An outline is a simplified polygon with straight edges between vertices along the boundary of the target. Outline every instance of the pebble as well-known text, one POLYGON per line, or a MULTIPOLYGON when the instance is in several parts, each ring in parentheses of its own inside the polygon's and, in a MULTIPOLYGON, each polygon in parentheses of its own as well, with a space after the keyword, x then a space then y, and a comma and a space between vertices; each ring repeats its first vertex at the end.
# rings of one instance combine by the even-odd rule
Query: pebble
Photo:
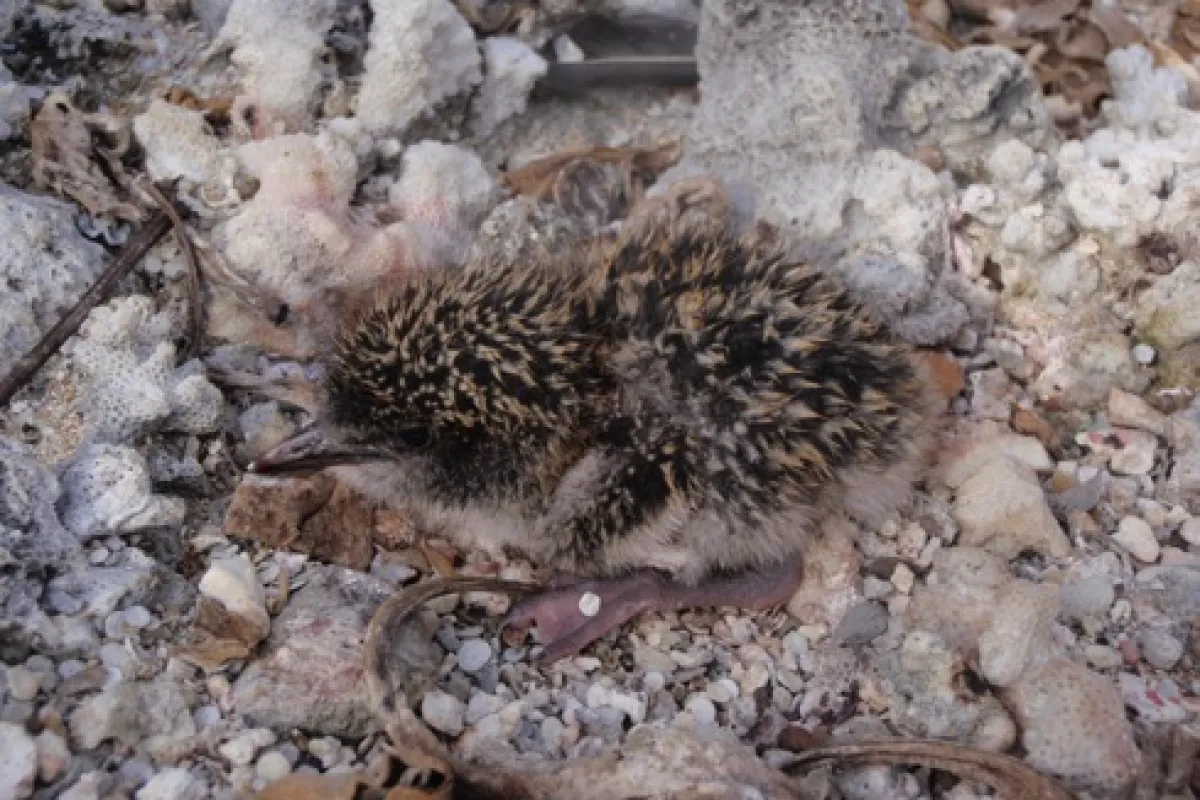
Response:
POLYGON ((462 643, 457 654, 459 667, 462 671, 473 674, 483 668, 492 658, 492 648, 487 642, 481 639, 469 639, 462 643))
POLYGON ((8 693, 11 698, 21 701, 32 701, 36 698, 40 688, 41 676, 21 664, 7 668, 8 693))
POLYGON ((65 772, 71 761, 71 755, 69 747, 65 739, 53 731, 44 729, 37 737, 35 741, 37 754, 38 774, 41 781, 47 784, 53 783, 65 772))
POLYGON ((277 751, 270 751, 260 756, 256 763, 255 768, 256 773, 264 782, 269 783, 280 779, 291 773, 291 765, 287 757, 277 751))
POLYGON ((864 579, 863 586, 863 596, 869 600, 881 600, 887 598, 895 588, 889 581, 883 580, 874 576, 869 575, 864 579))
POLYGON ((543 747, 549 754, 554 755, 558 754, 562 746, 565 727, 560 719, 551 716, 544 719, 540 724, 539 733, 543 747))
POLYGON ((1092 667, 1098 670, 1116 669, 1122 666, 1124 660, 1121 653, 1108 646, 1093 644, 1085 647, 1083 652, 1086 660, 1092 667))
POLYGON ((257 728, 243 732, 235 738, 219 746, 218 752, 235 766, 244 766, 250 764, 261 749, 274 745, 276 737, 273 731, 267 728, 257 728))
POLYGON ((33 791, 38 767, 38 758, 36 744, 22 726, 0 721, 0 797, 17 799, 30 797, 33 791))
POLYGON ((716 719, 716 709, 712 701, 704 695, 700 694, 692 694, 688 698, 685 704, 685 710, 690 713, 698 725, 710 725, 715 723, 716 719))
POLYGON ((1200 517, 1190 517, 1183 522, 1180 526, 1179 531, 1180 536, 1190 545, 1194 547, 1200 547, 1200 517))
POLYGON ((464 704, 456 697, 438 689, 427 691, 421 703, 421 716, 430 726, 443 733, 453 736, 459 735, 464 730, 464 704))
POLYGON ((1110 393, 1108 400, 1109 420, 1114 426, 1140 429, 1161 436, 1166 432, 1166 417, 1140 397, 1114 388, 1110 393))
POLYGON ((318 759, 324 769, 328 770, 337 764, 341 756, 341 743, 334 737, 319 737, 308 741, 308 752, 318 759))
POLYGON ((715 703, 722 705, 727 704, 739 695, 739 688, 737 683, 728 678, 721 678, 709 684, 706 690, 707 697, 715 703))
POLYGON ((159 773, 135 793, 136 800, 197 800, 206 796, 207 792, 185 768, 172 768, 159 773))
POLYGON ((1184 643, 1165 630, 1158 628, 1145 628, 1139 635, 1138 640, 1142 654, 1146 661, 1156 668, 1163 670, 1169 670, 1176 666, 1184 654, 1184 643))
POLYGON ((652 694, 656 693, 664 688, 666 684, 666 678, 661 672, 653 671, 648 671, 643 677, 643 688, 648 694, 652 694))
POLYGON ((153 621, 153 617, 149 611, 144 607, 140 605, 134 605, 124 611, 124 620, 127 625, 136 629, 141 629, 147 627, 153 621))
POLYGON ((1156 352, 1154 347, 1148 344, 1141 343, 1134 346, 1131 352, 1133 357, 1139 364, 1148 365, 1152 364, 1156 357, 1156 352))
POLYGON ((833 642, 854 646, 868 644, 887 630, 889 619, 889 613, 885 607, 875 602, 864 602, 851 607, 842 618, 832 636, 833 642))
POLYGON ((899 563, 896 566, 890 580, 891 584, 895 586, 896 590, 902 594, 910 594, 915 583, 915 575, 912 570, 907 564, 899 563))
POLYGON ((1060 595, 1061 613, 1066 619, 1079 620, 1090 618, 1104 619, 1116 596, 1113 580, 1105 575, 1095 575, 1064 584, 1060 595))
POLYGON ((1127 550, 1139 561, 1146 563, 1152 563, 1158 560, 1161 550, 1150 525, 1140 518, 1127 516, 1120 521, 1117 532, 1113 536, 1114 540, 1127 550))
POLYGON ((499 712, 506 704, 504 700, 494 695, 484 692, 479 692, 471 696, 467 704, 464 718, 466 725, 473 725, 485 717, 499 712))

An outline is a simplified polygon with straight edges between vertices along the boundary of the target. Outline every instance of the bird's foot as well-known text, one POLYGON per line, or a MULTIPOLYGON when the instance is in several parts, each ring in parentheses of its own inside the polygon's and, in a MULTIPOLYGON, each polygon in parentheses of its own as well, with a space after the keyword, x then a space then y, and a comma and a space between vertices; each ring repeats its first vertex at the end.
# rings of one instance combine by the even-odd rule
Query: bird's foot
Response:
POLYGON ((578 652, 617 627, 645 612, 679 610, 684 608, 729 606, 760 610, 787 603, 800 584, 801 566, 797 559, 767 570, 710 578, 693 586, 673 582, 653 570, 640 571, 620 578, 563 583, 541 594, 521 600, 509 611, 502 623, 504 638, 510 644, 517 644, 534 625, 545 646, 538 660, 547 663, 578 652))

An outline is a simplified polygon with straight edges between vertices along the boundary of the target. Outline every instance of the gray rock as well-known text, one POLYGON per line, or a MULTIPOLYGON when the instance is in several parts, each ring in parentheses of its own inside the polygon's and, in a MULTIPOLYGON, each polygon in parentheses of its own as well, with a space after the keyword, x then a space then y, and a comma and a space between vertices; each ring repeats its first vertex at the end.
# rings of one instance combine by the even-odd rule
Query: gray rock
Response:
POLYGON ((18 799, 30 797, 33 792, 37 770, 37 754, 35 742, 23 728, 7 722, 0 722, 0 797, 18 799))
POLYGON ((55 199, 24 194, 6 185, 0 185, 0 238, 5 244, 0 253, 0 282, 5 288, 0 295, 0 374, 6 374, 18 358, 30 350, 38 340, 87 289, 104 265, 104 252, 101 247, 84 239, 75 227, 75 207, 55 199))
POLYGON ((207 380, 203 363, 195 359, 176 368, 176 350, 171 340, 180 324, 168 311, 156 312, 151 297, 136 295, 118 298, 91 311, 70 347, 70 357, 80 382, 80 410, 94 441, 128 445, 139 437, 161 430, 198 434, 216 432, 224 415, 224 396, 207 380))
POLYGON ((425 722, 435 729, 443 733, 454 736, 460 734, 464 728, 464 704, 456 697, 440 690, 434 689, 426 693, 421 704, 421 715, 425 722))
POLYGON ((9 439, 0 438, 0 549, 26 568, 37 571, 50 564, 61 565, 79 555, 81 550, 60 522, 55 509, 61 494, 60 484, 55 475, 41 465, 26 447, 9 439))
POLYGON ((8 693, 11 698, 21 701, 31 701, 36 698, 40 687, 40 676, 22 665, 8 667, 7 674, 8 693))
POLYGON ((128 747, 151 752, 195 734, 196 730, 188 705, 188 699, 179 685, 164 676, 151 682, 125 683, 115 685, 81 703, 69 717, 69 726, 73 742, 81 749, 90 750, 109 740, 115 740, 128 747))
POLYGON ((484 667, 492 657, 492 648, 486 641, 479 639, 470 639, 462 643, 457 653, 459 666, 464 672, 471 673, 477 672, 484 667))
POLYGON ((751 13, 737 0, 723 0, 703 5, 696 51, 703 89, 682 160, 662 177, 656 190, 697 174, 719 176, 726 184, 741 225, 759 219, 782 229, 797 252, 843 275, 858 296, 904 337, 929 345, 953 337, 967 319, 966 309, 939 281, 945 261, 945 204, 937 178, 923 165, 884 148, 885 111, 909 65, 913 51, 904 4, 888 0, 800 3, 777 0, 758 4, 751 13))
POLYGON ((1061 606, 1060 612, 1065 619, 1073 620, 1096 619, 1105 619, 1116 596, 1113 579, 1105 575, 1094 575, 1063 585, 1060 598, 1061 606))
POLYGON ((135 793, 136 800, 200 800, 207 795, 206 787, 189 773, 187 769, 177 767, 158 773, 135 793))
POLYGON ((1180 661, 1184 652, 1184 643, 1168 631, 1161 628, 1151 627, 1143 630, 1139 633, 1138 640, 1142 655, 1148 663, 1159 669, 1170 670, 1180 661))
POLYGON ((685 710, 689 712, 698 724, 703 725, 710 725, 715 723, 716 719, 716 709, 712 701, 706 696, 699 694, 694 694, 689 696, 685 704, 685 710))
POLYGON ((1130 587, 1130 593, 1135 602, 1149 603, 1157 611, 1172 621, 1181 624, 1192 624, 1200 614, 1200 569, 1182 563, 1144 569, 1138 572, 1130 587))
POLYGON ((979 180, 984 176, 987 160, 999 144, 1015 138, 1034 148, 1045 147, 1054 141, 1056 134, 1036 77, 1019 55, 1004 47, 967 47, 951 53, 937 46, 925 49, 926 62, 916 80, 901 88, 897 105, 909 134, 916 144, 938 147, 948 168, 979 180))
POLYGON ((888 630, 889 614, 885 606, 876 602, 864 602, 851 607, 842 618, 831 637, 835 643, 856 646, 868 644, 888 630))
POLYGON ((65 491, 62 503, 63 520, 66 527, 82 539, 98 536, 127 533, 155 528, 179 528, 187 509, 182 499, 154 494, 146 461, 138 452, 128 447, 96 443, 86 446, 75 461, 64 471, 62 478, 65 491))

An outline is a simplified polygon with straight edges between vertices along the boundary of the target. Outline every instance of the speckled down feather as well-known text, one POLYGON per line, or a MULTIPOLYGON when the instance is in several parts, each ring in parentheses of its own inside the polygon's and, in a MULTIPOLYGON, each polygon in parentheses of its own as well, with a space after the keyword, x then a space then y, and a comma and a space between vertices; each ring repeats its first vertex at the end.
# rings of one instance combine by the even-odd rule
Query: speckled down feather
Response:
POLYGON ((842 512, 876 523, 905 500, 921 465, 935 402, 913 353, 861 310, 841 286, 812 268, 789 260, 763 238, 738 239, 722 223, 688 224, 677 218, 663 225, 632 225, 624 237, 595 249, 581 269, 552 263, 471 264, 461 270, 431 272, 370 308, 347 327, 337 349, 330 387, 335 420, 361 440, 384 444, 397 453, 396 463, 359 471, 358 482, 385 499, 414 503, 447 524, 487 527, 465 536, 513 547, 577 573, 610 574, 652 565, 689 582, 717 570, 764 566, 801 553, 806 536, 829 513, 842 512))

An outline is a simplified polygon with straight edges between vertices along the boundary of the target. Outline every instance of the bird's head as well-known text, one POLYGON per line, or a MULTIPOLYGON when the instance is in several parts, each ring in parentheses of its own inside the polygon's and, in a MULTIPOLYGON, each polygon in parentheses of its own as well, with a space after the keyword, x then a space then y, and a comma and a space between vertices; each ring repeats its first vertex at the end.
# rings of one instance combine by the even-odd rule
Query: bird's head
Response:
POLYGON ((489 269, 478 267, 432 272, 377 301, 345 327, 331 355, 327 391, 330 406, 321 420, 264 456, 251 469, 261 473, 310 471, 333 465, 385 460, 414 462, 445 457, 464 457, 483 448, 493 453, 499 446, 522 447, 528 439, 574 424, 605 381, 596 365, 595 340, 587 331, 571 280, 548 277, 545 271, 521 269, 489 269))

